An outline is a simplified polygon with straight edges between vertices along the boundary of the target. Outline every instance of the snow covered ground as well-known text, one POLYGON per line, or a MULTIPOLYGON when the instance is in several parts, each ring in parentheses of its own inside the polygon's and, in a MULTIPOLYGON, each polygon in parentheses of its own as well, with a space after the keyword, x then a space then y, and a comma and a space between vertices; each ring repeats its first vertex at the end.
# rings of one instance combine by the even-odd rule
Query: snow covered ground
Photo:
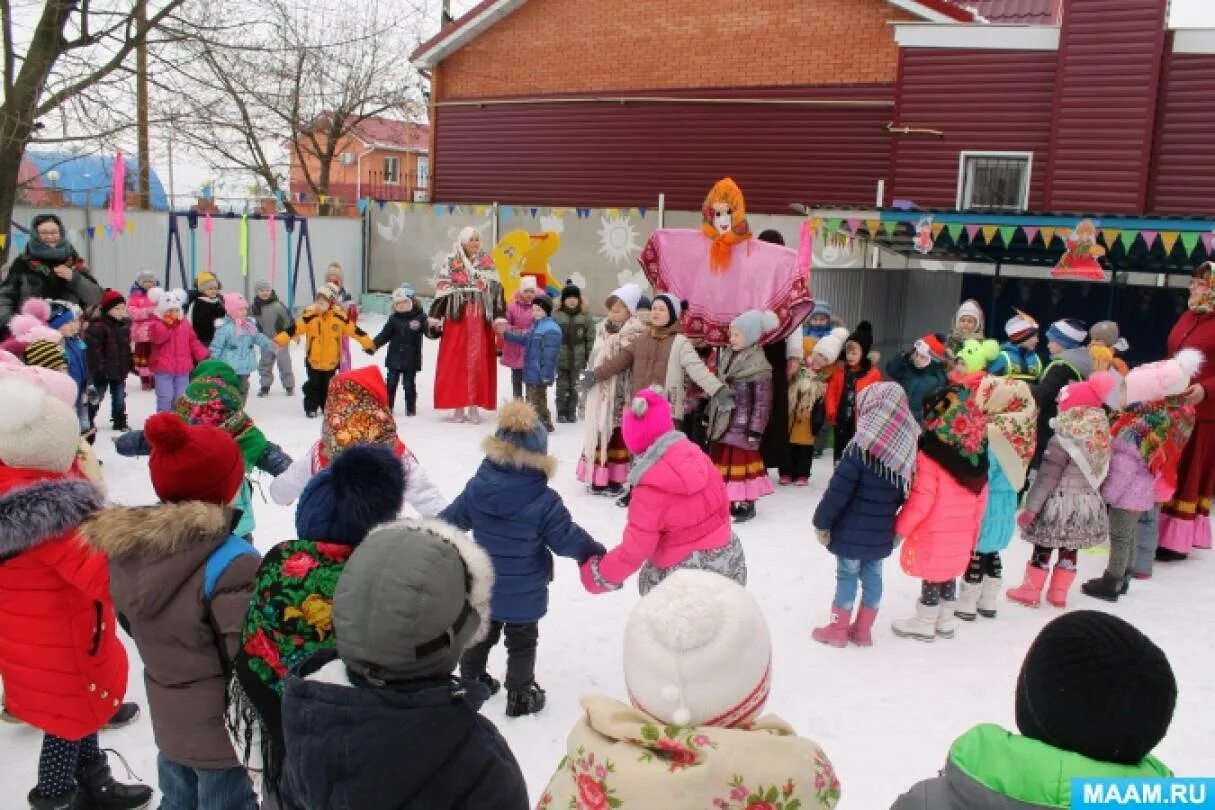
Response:
MULTIPOLYGON (((739 528, 750 568, 750 589, 766 611, 774 644, 774 688, 768 709, 823 746, 840 773, 843 810, 876 810, 887 807, 904 789, 940 769, 952 740, 976 722, 995 722, 1014 729, 1013 689, 1021 659, 1037 630, 1058 611, 1048 608, 1033 610, 1003 602, 997 619, 961 625, 956 639, 927 644, 897 639, 889 629, 890 620, 910 613, 919 583, 901 573, 896 558, 885 563, 885 590, 873 649, 829 649, 810 640, 810 628, 825 621, 834 587, 834 559, 814 539, 809 519, 831 472, 829 459, 818 462, 809 489, 781 487, 758 505, 759 518, 739 528)), ((633 581, 614 595, 590 596, 582 589, 574 562, 559 559, 549 615, 541 624, 538 681, 548 692, 548 708, 538 716, 507 720, 502 693, 488 703, 484 712, 501 728, 522 766, 535 802, 563 754, 565 739, 579 713, 579 696, 594 691, 625 699, 621 662, 622 634, 627 614, 638 598, 633 581)), ((1179 681, 1180 695, 1172 729, 1156 753, 1181 776, 1215 776, 1215 644, 1215 553, 1205 550, 1186 563, 1158 566, 1153 580, 1133 583, 1130 597, 1113 606, 1073 592, 1070 608, 1104 609, 1130 620, 1167 651, 1179 681)), ((493 414, 480 425, 446 423, 430 406, 437 346, 426 344, 426 370, 419 375, 420 415, 407 420, 398 401, 400 433, 448 499, 455 497, 481 460, 480 439, 494 430, 493 414)), ((626 513, 607 499, 591 495, 573 477, 582 438, 581 426, 559 425, 549 448, 562 462, 553 483, 578 522, 609 548, 619 541, 626 513)), ((278 386, 269 399, 251 398, 248 411, 269 437, 293 454, 302 453, 318 437, 319 421, 305 419, 299 398, 288 399, 278 386)), ((8 791, 0 806, 18 807, 35 777, 40 733, 28 727, 0 727, 0 782, 8 791)), ((155 502, 144 459, 122 459, 115 455, 108 426, 102 428, 97 444, 113 500, 130 505, 155 502)), ((102 734, 102 745, 122 752, 137 775, 154 784, 156 751, 147 712, 130 728, 102 734)), ((258 501, 256 541, 261 550, 293 536, 293 509, 258 501)), ((154 408, 153 395, 129 384, 130 422, 137 427, 154 408)), ((1009 583, 1017 582, 1029 548, 1017 540, 1003 556, 1009 583)), ((133 660, 128 698, 147 706, 135 646, 124 637, 133 660)), ((1098 575, 1105 562, 1104 551, 1081 555, 1081 579, 1098 575)), ((500 646, 490 662, 500 677, 505 654, 500 646)), ((509 374, 501 369, 498 391, 509 395, 509 374)), ((295 348, 298 383, 303 381, 302 348, 295 348)), ((356 364, 371 361, 356 350, 356 364)))

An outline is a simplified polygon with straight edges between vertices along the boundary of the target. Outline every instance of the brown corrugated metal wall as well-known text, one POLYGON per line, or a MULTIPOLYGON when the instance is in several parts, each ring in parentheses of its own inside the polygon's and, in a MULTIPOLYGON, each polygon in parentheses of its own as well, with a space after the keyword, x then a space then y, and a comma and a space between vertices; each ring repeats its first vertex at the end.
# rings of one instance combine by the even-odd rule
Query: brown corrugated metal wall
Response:
MULTIPOLYGON (((451 202, 496 200, 505 203, 570 206, 655 206, 659 193, 665 193, 668 208, 697 210, 711 185, 727 174, 738 180, 751 210, 784 213, 792 202, 862 206, 873 205, 877 181, 886 174, 890 139, 885 127, 891 117, 892 85, 736 90, 735 96, 865 102, 822 106, 628 101, 535 102, 436 107, 434 199, 451 202)), ((664 95, 723 97, 721 90, 664 95)))
POLYGON ((906 48, 902 52, 896 126, 942 131, 941 137, 928 133, 896 134, 891 154, 889 199, 908 199, 923 207, 955 207, 960 152, 965 150, 1034 152, 1029 207, 1041 207, 1044 196, 1045 166, 1050 135, 1056 56, 1055 52, 1005 51, 931 48, 906 48))
POLYGON ((1170 54, 1162 81, 1160 111, 1155 147, 1155 161, 1150 207, 1155 213, 1171 214, 1209 215, 1214 207, 1212 192, 1215 185, 1215 54, 1170 54))

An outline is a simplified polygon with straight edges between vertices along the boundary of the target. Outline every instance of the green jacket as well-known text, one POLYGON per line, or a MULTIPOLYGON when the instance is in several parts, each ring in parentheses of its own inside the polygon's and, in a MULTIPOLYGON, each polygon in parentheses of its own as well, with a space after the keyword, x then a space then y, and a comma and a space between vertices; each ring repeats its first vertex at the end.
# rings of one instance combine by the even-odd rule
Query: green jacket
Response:
POLYGON ((554 310, 552 317, 561 328, 562 336, 562 343, 557 363, 557 372, 579 372, 586 368, 595 339, 595 326, 593 317, 584 311, 570 312, 562 306, 554 310))
POLYGON ((1164 778, 1172 776, 1172 771, 1151 755, 1135 766, 1095 760, 1008 732, 992 723, 974 727, 957 739, 951 748, 946 766, 937 777, 918 783, 895 801, 890 810, 1055 810, 1071 808, 1071 778, 1164 778))

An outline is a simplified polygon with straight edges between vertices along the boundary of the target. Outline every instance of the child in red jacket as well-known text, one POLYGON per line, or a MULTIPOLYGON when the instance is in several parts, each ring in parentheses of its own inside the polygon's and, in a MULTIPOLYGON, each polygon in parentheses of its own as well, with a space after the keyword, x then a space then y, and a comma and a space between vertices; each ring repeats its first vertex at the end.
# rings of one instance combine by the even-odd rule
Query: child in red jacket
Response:
POLYGON ((79 437, 77 417, 71 407, 34 382, 6 374, 0 377, 0 530, 0 677, 4 681, 6 709, 14 716, 44 732, 37 782, 27 799, 34 810, 76 807, 141 808, 153 798, 150 787, 121 785, 114 781, 96 734, 119 710, 127 684, 127 658, 117 637, 106 558, 89 552, 77 537, 78 524, 103 506, 103 494, 75 470, 79 437))
POLYGON ((836 465, 841 460, 843 452, 856 430, 856 399, 859 392, 869 385, 881 381, 881 372, 872 362, 869 357, 873 344, 873 333, 871 323, 863 320, 848 337, 844 345, 845 363, 841 373, 832 377, 828 384, 826 403, 828 421, 834 426, 833 454, 836 465))

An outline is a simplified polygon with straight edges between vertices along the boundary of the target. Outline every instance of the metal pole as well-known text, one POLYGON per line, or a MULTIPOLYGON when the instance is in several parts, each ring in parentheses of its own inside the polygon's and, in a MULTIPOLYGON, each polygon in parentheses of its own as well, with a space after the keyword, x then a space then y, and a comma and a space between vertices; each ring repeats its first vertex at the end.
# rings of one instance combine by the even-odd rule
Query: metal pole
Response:
POLYGON ((1001 263, 998 260, 995 265, 995 269, 993 277, 991 304, 991 310, 988 319, 989 324, 997 321, 998 315, 996 311, 997 301, 997 283, 1000 278, 1001 263))
POLYGON ((493 243, 496 246, 499 240, 499 202, 492 202, 492 213, 491 228, 493 243))
POLYGON ((168 176, 169 192, 168 207, 170 211, 174 211, 175 203, 174 164, 173 151, 173 131, 171 127, 168 131, 168 140, 167 144, 168 152, 168 176))
POLYGON ((661 229, 664 227, 665 219, 665 193, 660 193, 658 201, 658 228, 661 229))

